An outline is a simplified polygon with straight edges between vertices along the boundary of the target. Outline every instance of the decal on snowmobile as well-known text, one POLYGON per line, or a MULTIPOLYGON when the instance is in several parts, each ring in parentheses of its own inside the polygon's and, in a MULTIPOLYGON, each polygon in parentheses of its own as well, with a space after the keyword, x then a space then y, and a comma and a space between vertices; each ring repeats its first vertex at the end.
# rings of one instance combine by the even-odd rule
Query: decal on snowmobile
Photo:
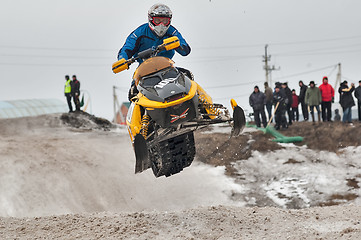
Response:
POLYGON ((169 122, 173 123, 180 119, 187 118, 185 117, 189 114, 188 113, 189 108, 188 108, 180 115, 175 115, 171 114, 170 117, 171 115, 171 121, 169 122))
POLYGON ((154 88, 160 88, 160 89, 167 85, 168 84, 176 81, 177 79, 178 78, 173 78, 171 79, 165 79, 160 82, 156 85, 155 84, 154 88))

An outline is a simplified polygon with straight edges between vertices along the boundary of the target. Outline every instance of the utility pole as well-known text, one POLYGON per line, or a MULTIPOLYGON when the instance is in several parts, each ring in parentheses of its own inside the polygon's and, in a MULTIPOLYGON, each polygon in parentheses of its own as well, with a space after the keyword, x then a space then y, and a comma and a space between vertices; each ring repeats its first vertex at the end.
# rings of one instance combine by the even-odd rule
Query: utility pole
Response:
POLYGON ((266 71, 266 81, 270 87, 272 83, 271 71, 278 70, 281 68, 276 69, 274 65, 271 67, 270 68, 269 64, 271 57, 271 55, 268 55, 267 51, 268 45, 269 44, 265 45, 265 55, 262 57, 264 58, 263 62, 265 62, 264 70, 266 71))
POLYGON ((334 89, 336 89, 338 85, 339 86, 341 83, 341 63, 338 63, 338 72, 336 77, 336 81, 335 84, 334 89))
POLYGON ((114 116, 113 114, 114 118, 113 116, 113 122, 115 122, 117 110, 117 103, 116 90, 116 86, 113 85, 113 108, 114 116))
POLYGON ((116 94, 116 89, 118 89, 118 87, 114 86, 113 87, 113 105, 114 115, 113 122, 116 122, 118 112, 120 111, 120 105, 118 99, 117 92, 116 94))
POLYGON ((268 65, 268 61, 269 61, 271 56, 269 56, 267 55, 267 51, 268 45, 265 45, 265 55, 262 57, 264 58, 263 62, 265 62, 265 64, 264 68, 266 72, 266 82, 267 82, 269 86, 271 86, 269 82, 268 73, 268 69, 269 69, 268 65))

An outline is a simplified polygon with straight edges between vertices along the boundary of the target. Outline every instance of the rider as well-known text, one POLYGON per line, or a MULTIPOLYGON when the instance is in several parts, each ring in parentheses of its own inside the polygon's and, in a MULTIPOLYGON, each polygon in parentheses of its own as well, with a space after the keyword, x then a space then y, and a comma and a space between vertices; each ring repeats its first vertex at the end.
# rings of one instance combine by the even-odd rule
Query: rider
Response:
MULTIPOLYGON (((120 50, 118 54, 118 60, 123 58, 127 60, 133 57, 138 55, 138 53, 150 48, 155 47, 162 44, 164 39, 174 36, 177 36, 180 42, 180 46, 174 50, 160 52, 157 56, 163 56, 171 59, 174 55, 176 51, 183 56, 186 56, 190 53, 191 49, 185 40, 175 27, 171 26, 172 12, 169 7, 163 4, 155 4, 149 9, 148 14, 148 22, 140 26, 131 33, 127 38, 123 46, 120 50)), ((128 96, 129 100, 136 95, 137 95, 138 91, 133 80, 129 92, 128 96)), ((143 59, 137 59, 138 62, 141 63, 143 59)))

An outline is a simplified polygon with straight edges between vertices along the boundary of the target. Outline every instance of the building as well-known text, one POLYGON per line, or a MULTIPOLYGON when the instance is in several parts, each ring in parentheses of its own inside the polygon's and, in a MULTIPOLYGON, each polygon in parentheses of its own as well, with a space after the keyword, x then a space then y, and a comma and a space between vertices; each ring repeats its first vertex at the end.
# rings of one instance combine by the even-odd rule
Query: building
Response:
POLYGON ((0 101, 0 119, 9 118, 14 118, 34 116, 42 115, 47 114, 59 113, 68 112, 68 107, 63 101, 56 99, 28 99, 26 100, 18 100, 4 101, 0 101))

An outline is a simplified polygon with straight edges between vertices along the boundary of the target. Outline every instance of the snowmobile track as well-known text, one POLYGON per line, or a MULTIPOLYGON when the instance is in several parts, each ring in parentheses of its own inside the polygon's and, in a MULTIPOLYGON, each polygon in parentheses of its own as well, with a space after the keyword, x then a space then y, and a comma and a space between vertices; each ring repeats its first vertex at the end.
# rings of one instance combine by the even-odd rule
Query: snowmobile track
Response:
POLYGON ((157 144, 150 149, 149 155, 151 162, 154 175, 158 177, 165 175, 167 177, 180 172, 186 167, 190 166, 194 158, 196 152, 193 132, 190 132, 177 136, 173 138, 167 139, 157 144))

